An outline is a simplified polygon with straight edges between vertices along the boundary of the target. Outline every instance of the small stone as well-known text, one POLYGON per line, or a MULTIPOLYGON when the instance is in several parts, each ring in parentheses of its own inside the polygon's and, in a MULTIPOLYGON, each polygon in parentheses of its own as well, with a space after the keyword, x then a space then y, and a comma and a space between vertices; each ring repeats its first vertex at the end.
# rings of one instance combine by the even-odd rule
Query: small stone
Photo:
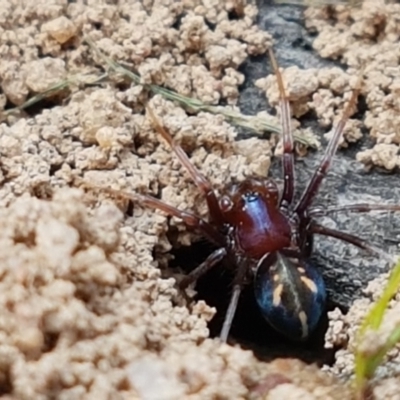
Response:
POLYGON ((42 31, 47 33, 60 44, 64 43, 71 39, 76 33, 77 29, 75 25, 71 20, 64 16, 61 16, 57 18, 42 25, 42 31))

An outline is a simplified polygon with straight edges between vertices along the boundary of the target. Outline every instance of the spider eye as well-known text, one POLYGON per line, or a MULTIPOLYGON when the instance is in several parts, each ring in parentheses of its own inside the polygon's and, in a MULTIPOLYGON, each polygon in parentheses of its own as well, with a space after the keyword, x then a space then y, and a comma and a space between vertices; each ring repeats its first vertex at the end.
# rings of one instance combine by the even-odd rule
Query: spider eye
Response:
POLYGON ((256 201, 260 198, 260 194, 258 192, 254 191, 247 193, 244 196, 244 197, 247 203, 248 202, 256 201))
POLYGON ((278 189, 277 188, 276 183, 270 180, 268 180, 265 185, 265 187, 268 191, 273 192, 277 192, 278 189))
POLYGON ((260 309, 265 319, 276 329, 292 340, 305 340, 316 327, 325 308, 326 296, 325 286, 322 277, 309 261, 290 259, 279 253, 272 253, 260 260, 254 283, 255 296, 260 309))
POLYGON ((232 201, 229 197, 225 195, 220 200, 219 204, 222 212, 226 212, 230 211, 233 206, 233 202, 232 201))

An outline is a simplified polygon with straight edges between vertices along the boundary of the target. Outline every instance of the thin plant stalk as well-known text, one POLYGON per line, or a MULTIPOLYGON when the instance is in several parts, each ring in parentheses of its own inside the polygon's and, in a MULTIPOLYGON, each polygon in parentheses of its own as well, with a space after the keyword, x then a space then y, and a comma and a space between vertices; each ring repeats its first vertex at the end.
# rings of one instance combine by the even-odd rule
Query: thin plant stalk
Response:
MULTIPOLYGON (((227 107, 209 105, 205 104, 199 100, 181 95, 172 90, 153 84, 143 84, 139 75, 124 67, 106 55, 98 48, 90 37, 85 36, 84 40, 107 66, 116 73, 125 76, 133 82, 142 85, 153 93, 158 94, 169 100, 174 101, 196 112, 204 111, 209 113, 222 115, 230 122, 238 126, 253 130, 258 133, 267 131, 272 133, 281 134, 281 130, 280 126, 273 124, 262 118, 255 116, 247 116, 235 111, 231 108, 227 107)), ((319 146, 316 140, 295 134, 295 140, 300 143, 306 146, 315 148, 319 146)))

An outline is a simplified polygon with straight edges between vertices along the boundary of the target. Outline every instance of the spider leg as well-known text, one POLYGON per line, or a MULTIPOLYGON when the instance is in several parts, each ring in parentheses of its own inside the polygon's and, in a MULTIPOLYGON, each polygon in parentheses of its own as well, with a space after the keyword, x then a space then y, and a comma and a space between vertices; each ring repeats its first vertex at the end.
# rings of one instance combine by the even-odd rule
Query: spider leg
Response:
POLYGON ((199 278, 210 270, 222 260, 227 254, 226 248, 219 248, 209 255, 206 260, 197 267, 182 279, 179 283, 179 288, 184 289, 194 282, 198 280, 199 278))
POLYGON ((245 276, 248 269, 248 266, 245 259, 241 261, 243 262, 239 262, 238 268, 235 275, 233 288, 228 308, 226 312, 224 321, 222 329, 220 335, 220 339, 222 342, 226 342, 229 334, 236 311, 240 295, 243 287, 244 281, 245 276))
POLYGON ((173 216, 181 219, 185 224, 198 230, 203 235, 213 243, 214 243, 221 247, 225 245, 224 237, 211 225, 209 223, 190 212, 178 209, 152 196, 138 193, 112 189, 110 188, 91 184, 88 182, 78 179, 83 186, 96 190, 100 190, 113 196, 128 199, 134 202, 137 202, 147 207, 160 210, 170 216, 173 216))
POLYGON ((235 315, 238 303, 242 288, 242 284, 234 284, 233 289, 230 301, 225 317, 222 329, 220 335, 220 339, 222 342, 226 342, 231 328, 233 319, 235 315))
POLYGON ((294 188, 294 160, 293 149, 294 151, 293 138, 291 128, 291 119, 290 104, 285 90, 282 76, 272 49, 269 49, 269 55, 274 72, 276 76, 278 86, 280 95, 281 123, 282 128, 283 150, 283 157, 282 161, 284 181, 284 186, 282 196, 280 202, 280 207, 286 208, 293 202, 294 188))
POLYGON ((354 204, 339 206, 323 208, 313 208, 308 211, 308 216, 314 218, 312 217, 317 217, 326 215, 331 213, 342 212, 347 212, 366 213, 372 211, 400 211, 400 205, 388 204, 378 204, 361 203, 357 204, 354 204))
POLYGON ((373 245, 367 241, 360 238, 354 235, 347 233, 334 229, 328 228, 313 222, 310 227, 309 230, 310 233, 318 234, 335 238, 344 241, 362 249, 365 250, 371 254, 376 255, 383 258, 391 263, 393 262, 393 258, 389 255, 383 251, 373 245))
POLYGON ((337 150, 345 125, 351 114, 356 104, 359 93, 360 93, 362 80, 362 76, 360 73, 356 86, 353 90, 350 100, 345 108, 342 116, 335 129, 332 137, 329 142, 322 159, 319 165, 308 184, 294 210, 298 215, 302 215, 305 211, 312 203, 328 170, 333 159, 333 157, 337 150))
POLYGON ((211 218, 215 223, 222 224, 223 222, 222 214, 220 209, 218 200, 215 193, 210 184, 207 180, 191 162, 181 146, 175 142, 167 129, 162 125, 152 109, 148 106, 146 109, 150 117, 155 128, 159 133, 168 143, 176 155, 183 166, 189 173, 193 181, 203 193, 206 199, 208 206, 211 218))

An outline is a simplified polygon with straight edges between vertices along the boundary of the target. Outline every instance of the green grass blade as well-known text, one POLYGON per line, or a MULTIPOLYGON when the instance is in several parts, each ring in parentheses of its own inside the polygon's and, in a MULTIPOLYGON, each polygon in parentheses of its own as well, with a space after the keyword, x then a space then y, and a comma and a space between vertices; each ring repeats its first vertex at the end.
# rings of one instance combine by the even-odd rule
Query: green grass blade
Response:
POLYGON ((388 307, 390 301, 400 288, 400 259, 389 276, 388 282, 381 296, 371 309, 365 318, 358 332, 358 342, 355 354, 355 380, 356 392, 359 399, 363 399, 368 381, 374 374, 379 365, 382 363, 385 356, 400 340, 400 325, 396 325, 383 345, 372 350, 366 351, 364 341, 368 332, 372 331, 377 332, 381 326, 384 315, 388 307))
POLYGON ((375 304, 366 317, 363 323, 360 328, 360 334, 363 335, 367 329, 377 330, 380 326, 385 312, 387 308, 389 302, 397 292, 400 286, 400 260, 393 269, 389 277, 388 282, 379 300, 375 304))

